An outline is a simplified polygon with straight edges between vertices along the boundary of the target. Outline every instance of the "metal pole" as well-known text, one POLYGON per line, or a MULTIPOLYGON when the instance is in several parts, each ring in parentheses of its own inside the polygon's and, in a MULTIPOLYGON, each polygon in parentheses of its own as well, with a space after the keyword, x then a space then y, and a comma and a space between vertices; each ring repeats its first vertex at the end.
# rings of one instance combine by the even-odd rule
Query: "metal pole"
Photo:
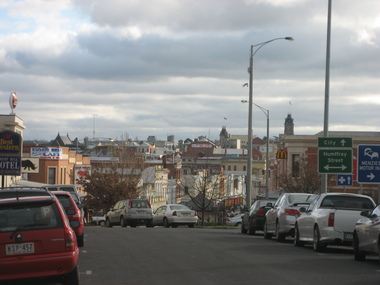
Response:
POLYGON ((268 198, 269 186, 269 173, 270 169, 269 152, 269 110, 267 110, 267 135, 266 152, 266 187, 265 198, 268 198))
MULTIPOLYGON (((331 8, 332 0, 329 0, 328 5, 328 12, 327 35, 326 58, 325 84, 325 94, 324 117, 324 132, 323 130, 324 137, 328 137, 329 135, 328 131, 329 119, 329 90, 330 66, 330 62, 331 28, 331 8)), ((321 185, 321 193, 326 193, 327 191, 327 174, 322 174, 321 185)))
POLYGON ((256 53, 264 46, 269 43, 278 40, 286 40, 291 41, 295 40, 291 37, 286 37, 284 38, 277 38, 264 42, 255 45, 251 45, 250 54, 250 59, 248 71, 249 73, 249 103, 248 126, 248 147, 247 170, 246 193, 246 205, 248 209, 251 204, 251 199, 252 177, 252 113, 253 105, 252 107, 253 101, 253 58, 256 53), (255 51, 252 48, 257 47, 255 51))
POLYGON ((251 45, 250 56, 250 62, 248 71, 249 73, 249 104, 248 109, 249 107, 248 122, 248 147, 247 170, 246 193, 246 207, 249 209, 251 205, 251 200, 252 166, 252 113, 253 105, 252 107, 253 99, 253 45, 251 45))

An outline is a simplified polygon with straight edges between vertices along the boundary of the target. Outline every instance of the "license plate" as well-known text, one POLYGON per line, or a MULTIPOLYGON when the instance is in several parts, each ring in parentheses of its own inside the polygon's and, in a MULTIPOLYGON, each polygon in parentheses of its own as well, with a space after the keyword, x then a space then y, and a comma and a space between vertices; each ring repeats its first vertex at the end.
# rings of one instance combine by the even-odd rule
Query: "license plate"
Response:
POLYGON ((190 214, 188 213, 182 213, 182 216, 190 216, 190 214))
POLYGON ((353 240, 353 233, 344 233, 344 240, 351 241, 353 240))
POLYGON ((34 243, 23 243, 19 244, 7 244, 6 247, 6 255, 24 254, 27 253, 34 253, 34 243))

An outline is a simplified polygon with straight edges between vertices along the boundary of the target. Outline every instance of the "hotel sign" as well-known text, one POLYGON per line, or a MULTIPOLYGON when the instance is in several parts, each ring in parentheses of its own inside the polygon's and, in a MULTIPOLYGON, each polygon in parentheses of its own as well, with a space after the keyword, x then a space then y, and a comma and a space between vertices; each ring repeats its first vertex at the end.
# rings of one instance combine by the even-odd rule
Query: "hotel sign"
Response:
POLYGON ((0 133, 0 175, 20 175, 21 171, 21 163, 22 139, 20 134, 12 131, 4 131, 0 133))

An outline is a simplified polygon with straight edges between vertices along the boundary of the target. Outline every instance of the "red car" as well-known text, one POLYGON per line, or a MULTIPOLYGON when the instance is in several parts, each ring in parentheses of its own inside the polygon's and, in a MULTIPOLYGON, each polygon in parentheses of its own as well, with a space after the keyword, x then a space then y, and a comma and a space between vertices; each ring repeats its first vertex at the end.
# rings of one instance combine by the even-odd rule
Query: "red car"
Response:
MULTIPOLYGON (((65 191, 56 191, 52 192, 58 199, 65 210, 71 226, 75 233, 76 234, 78 246, 81 247, 84 245, 84 221, 82 216, 81 211, 77 205, 69 192, 65 191)), ((79 204, 82 205, 84 204, 79 204)))
MULTIPOLYGON (((79 275, 77 265, 79 253, 75 233, 70 225, 63 208, 56 197, 52 196, 44 196, 20 197, 0 199, 0 280, 12 280, 29 278, 58 277, 63 284, 68 284, 75 285, 79 284, 79 275)), ((30 283, 28 280, 24 284, 30 283)))

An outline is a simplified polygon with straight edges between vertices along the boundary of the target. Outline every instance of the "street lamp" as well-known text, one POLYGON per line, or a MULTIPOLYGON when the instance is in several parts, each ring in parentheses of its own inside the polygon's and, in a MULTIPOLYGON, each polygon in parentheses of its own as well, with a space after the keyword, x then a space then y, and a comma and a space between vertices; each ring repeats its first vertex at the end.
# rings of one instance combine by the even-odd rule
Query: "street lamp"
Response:
MULTIPOLYGON (((269 186, 269 173, 270 169, 269 152, 269 114, 269 110, 266 109, 254 103, 251 103, 254 105, 260 109, 261 109, 267 118, 267 131, 266 150, 266 187, 265 198, 268 198, 269 186)), ((241 100, 242 103, 248 103, 248 101, 246 100, 241 100)))
POLYGON ((247 173, 246 194, 246 205, 249 209, 251 202, 251 197, 252 163, 252 119, 253 97, 253 57, 261 48, 267 44, 277 40, 286 40, 291 41, 295 40, 291 37, 286 37, 284 38, 277 38, 264 42, 255 45, 251 45, 250 56, 250 64, 248 69, 249 77, 249 104, 248 127, 248 150, 247 169, 247 173), (254 51, 254 47, 258 47, 255 49, 254 51))

